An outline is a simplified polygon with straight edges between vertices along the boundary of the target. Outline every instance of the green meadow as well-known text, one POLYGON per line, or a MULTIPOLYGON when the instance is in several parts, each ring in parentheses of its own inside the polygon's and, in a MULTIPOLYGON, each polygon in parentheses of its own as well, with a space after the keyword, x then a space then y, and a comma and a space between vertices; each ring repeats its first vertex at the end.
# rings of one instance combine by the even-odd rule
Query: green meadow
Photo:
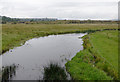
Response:
POLYGON ((85 49, 77 53, 75 57, 70 61, 66 64, 67 70, 71 75, 73 78, 74 79, 79 80, 77 79, 82 80, 105 80, 118 79, 118 32, 117 30, 115 31, 103 31, 99 32, 91 33, 83 37, 84 45, 83 43, 84 48, 85 49))
POLYGON ((116 24, 3 24, 2 27, 2 53, 8 51, 8 50, 17 46, 20 46, 22 42, 24 44, 25 41, 31 39, 31 38, 40 37, 56 34, 74 33, 86 32, 90 32, 94 30, 112 29, 118 29, 118 25, 116 24))

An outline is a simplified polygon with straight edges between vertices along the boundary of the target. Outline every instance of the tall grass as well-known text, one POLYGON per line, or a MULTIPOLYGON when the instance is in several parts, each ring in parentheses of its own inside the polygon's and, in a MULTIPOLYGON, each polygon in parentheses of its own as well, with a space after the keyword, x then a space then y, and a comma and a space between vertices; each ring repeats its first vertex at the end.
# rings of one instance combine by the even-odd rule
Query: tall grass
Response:
POLYGON ((17 66, 13 64, 14 65, 3 67, 2 74, 2 82, 7 82, 12 79, 15 74, 16 74, 16 70, 17 66))
POLYGON ((54 64, 52 62, 49 66, 45 67, 44 68, 44 75, 43 79, 46 80, 67 80, 67 76, 64 68, 60 67, 58 64, 54 64))

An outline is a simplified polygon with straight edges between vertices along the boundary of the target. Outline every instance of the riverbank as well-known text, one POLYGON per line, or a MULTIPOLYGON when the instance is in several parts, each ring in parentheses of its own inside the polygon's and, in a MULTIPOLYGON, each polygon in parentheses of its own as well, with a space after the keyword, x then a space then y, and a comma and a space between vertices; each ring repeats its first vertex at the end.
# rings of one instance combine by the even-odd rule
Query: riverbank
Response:
POLYGON ((75 57, 70 61, 67 62, 66 67, 67 71, 69 72, 73 79, 78 80, 113 80, 111 79, 117 80, 118 78, 118 31, 103 31, 99 32, 91 33, 83 37, 84 45, 83 43, 84 48, 85 49, 77 53, 75 57))
POLYGON ((89 32, 87 33, 93 32, 98 30, 109 29, 118 29, 118 24, 3 24, 2 27, 2 53, 3 53, 15 47, 23 45, 25 41, 26 41, 33 38, 37 37, 41 37, 51 35, 61 34, 72 33, 76 33, 89 32))

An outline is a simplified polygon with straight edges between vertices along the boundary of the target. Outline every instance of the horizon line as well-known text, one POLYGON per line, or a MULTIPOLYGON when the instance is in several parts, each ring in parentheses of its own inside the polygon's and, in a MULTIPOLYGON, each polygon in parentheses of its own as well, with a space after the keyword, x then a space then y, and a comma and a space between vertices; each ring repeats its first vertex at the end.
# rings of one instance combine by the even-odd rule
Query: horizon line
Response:
MULTIPOLYGON (((111 20, 118 21, 118 19, 103 19, 99 18, 97 19, 87 18, 83 19, 77 18, 65 18, 53 17, 12 17, 3 15, 3 16, 11 18, 22 19, 42 19, 46 18, 51 19, 64 20, 111 20)), ((0 16, 2 16, 1 14, 0 16)))

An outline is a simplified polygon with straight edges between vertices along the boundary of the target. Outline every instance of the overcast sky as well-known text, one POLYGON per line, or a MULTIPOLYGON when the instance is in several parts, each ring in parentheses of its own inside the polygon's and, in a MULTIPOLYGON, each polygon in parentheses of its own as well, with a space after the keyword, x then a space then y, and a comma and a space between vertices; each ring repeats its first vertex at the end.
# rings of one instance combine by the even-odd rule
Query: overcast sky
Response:
POLYGON ((30 17, 35 18, 39 17, 39 18, 43 17, 42 18, 46 17, 51 18, 56 18, 63 19, 63 18, 70 19, 117 19, 118 17, 118 1, 120 0, 0 0, 0 15, 5 16, 21 18, 25 17, 26 18, 30 17))

